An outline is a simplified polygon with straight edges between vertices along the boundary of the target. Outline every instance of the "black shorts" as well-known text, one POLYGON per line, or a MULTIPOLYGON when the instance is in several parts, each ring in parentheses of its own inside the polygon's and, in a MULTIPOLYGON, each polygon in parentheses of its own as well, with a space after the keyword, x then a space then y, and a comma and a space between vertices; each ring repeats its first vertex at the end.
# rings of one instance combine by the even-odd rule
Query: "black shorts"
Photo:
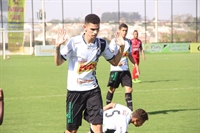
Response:
POLYGON ((88 123, 97 124, 102 124, 103 122, 103 104, 102 99, 101 92, 99 87, 89 91, 68 91, 66 104, 66 118, 67 116, 66 126, 67 130, 77 130, 82 123, 82 115, 84 111, 84 118, 88 123))
POLYGON ((118 88, 120 83, 121 83, 122 86, 125 87, 123 86, 128 86, 132 88, 132 80, 130 71, 111 71, 110 74, 109 80, 107 86, 113 87, 114 88, 118 88))

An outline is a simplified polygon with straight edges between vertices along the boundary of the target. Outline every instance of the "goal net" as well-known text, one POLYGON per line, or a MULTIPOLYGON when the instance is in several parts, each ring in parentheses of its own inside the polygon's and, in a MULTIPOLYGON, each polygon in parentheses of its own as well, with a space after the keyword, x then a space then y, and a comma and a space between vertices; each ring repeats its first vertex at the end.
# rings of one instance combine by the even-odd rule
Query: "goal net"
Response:
POLYGON ((2 42, 2 49, 0 46, 0 53, 2 53, 3 57, 3 59, 5 59, 11 55, 31 55, 33 54, 32 39, 32 35, 31 31, 19 30, 18 31, 12 30, 8 30, 0 29, 0 35, 1 33, 0 42, 2 42))

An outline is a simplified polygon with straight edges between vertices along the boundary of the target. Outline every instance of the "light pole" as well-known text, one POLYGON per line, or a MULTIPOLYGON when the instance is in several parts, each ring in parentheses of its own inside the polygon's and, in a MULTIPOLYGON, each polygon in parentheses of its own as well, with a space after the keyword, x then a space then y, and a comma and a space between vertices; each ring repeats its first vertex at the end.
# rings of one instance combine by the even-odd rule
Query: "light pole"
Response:
POLYGON ((155 0, 155 41, 157 44, 158 40, 158 0, 155 0))
POLYGON ((45 16, 44 9, 44 0, 42 0, 42 21, 43 35, 43 46, 47 45, 46 44, 46 40, 45 29, 45 18, 44 14, 45 16))
POLYGON ((120 23, 120 0, 118 0, 118 23, 120 23))
POLYGON ((90 0, 90 3, 91 13, 93 13, 93 11, 92 8, 93 10, 92 4, 92 0, 90 0))

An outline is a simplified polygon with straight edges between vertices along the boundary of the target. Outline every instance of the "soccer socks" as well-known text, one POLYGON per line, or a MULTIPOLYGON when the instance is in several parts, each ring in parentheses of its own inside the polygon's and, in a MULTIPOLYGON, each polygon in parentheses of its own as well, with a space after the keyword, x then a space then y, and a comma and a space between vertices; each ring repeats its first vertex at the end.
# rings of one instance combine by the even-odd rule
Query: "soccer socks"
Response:
POLYGON ((112 103, 111 102, 113 98, 113 92, 112 94, 109 90, 107 93, 106 100, 106 104, 112 103))
POLYGON ((125 100, 127 104, 127 106, 130 110, 131 108, 131 111, 133 111, 132 98, 132 93, 125 93, 125 100))
MULTIPOLYGON (((132 93, 125 93, 125 100, 127 104, 127 107, 133 111, 132 97, 132 93)), ((107 93, 106 100, 106 104, 112 103, 111 102, 113 98, 113 96, 114 94, 109 91, 107 93)))

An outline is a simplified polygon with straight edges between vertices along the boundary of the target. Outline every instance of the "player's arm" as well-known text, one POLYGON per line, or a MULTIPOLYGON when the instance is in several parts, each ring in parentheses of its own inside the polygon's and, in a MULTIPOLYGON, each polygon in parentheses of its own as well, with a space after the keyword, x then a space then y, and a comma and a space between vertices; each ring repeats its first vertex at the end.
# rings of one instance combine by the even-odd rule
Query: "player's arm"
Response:
POLYGON ((116 103, 110 102, 112 103, 110 103, 105 106, 104 106, 103 110, 106 111, 107 110, 115 107, 116 103))
MULTIPOLYGON (((110 50, 115 56, 118 52, 118 48, 117 45, 115 41, 115 39, 112 39, 109 45, 110 50)), ((118 66, 121 66, 122 64, 122 62, 120 62, 119 61, 118 66)))
POLYGON ((138 65, 137 65, 135 60, 132 55, 132 42, 130 40, 130 45, 128 57, 132 64, 134 66, 138 67, 138 65))
POLYGON ((56 44, 56 48, 54 56, 54 61, 56 65, 57 66, 61 65, 65 60, 61 57, 60 50, 61 45, 65 43, 67 41, 66 34, 66 30, 62 29, 58 31, 57 39, 56 44))
POLYGON ((141 51, 143 59, 144 59, 145 61, 146 57, 144 53, 144 50, 142 49, 141 51))
POLYGON ((128 57, 131 62, 133 65, 133 66, 137 65, 134 59, 133 60, 133 56, 130 54, 128 54, 128 57))
POLYGON ((143 60, 147 59, 146 58, 145 54, 144 53, 143 47, 142 46, 142 42, 141 44, 140 51, 142 54, 143 60))
POLYGON ((140 73, 139 68, 132 55, 130 54, 128 55, 129 59, 133 65, 134 66, 135 66, 137 71, 136 75, 139 75, 140 73))
POLYGON ((112 64, 114 66, 118 66, 118 65, 120 61, 124 50, 124 46, 121 46, 118 51, 118 52, 115 56, 114 58, 109 61, 111 65, 112 64))
POLYGON ((109 61, 111 65, 112 64, 113 66, 117 66, 119 64, 119 60, 120 61, 123 54, 125 45, 124 40, 121 35, 117 32, 115 36, 115 41, 116 43, 119 47, 118 53, 116 54, 114 58, 109 61))
POLYGON ((54 61, 56 65, 57 66, 61 65, 64 61, 65 60, 61 57, 60 50, 60 46, 56 46, 56 49, 54 57, 54 61))

